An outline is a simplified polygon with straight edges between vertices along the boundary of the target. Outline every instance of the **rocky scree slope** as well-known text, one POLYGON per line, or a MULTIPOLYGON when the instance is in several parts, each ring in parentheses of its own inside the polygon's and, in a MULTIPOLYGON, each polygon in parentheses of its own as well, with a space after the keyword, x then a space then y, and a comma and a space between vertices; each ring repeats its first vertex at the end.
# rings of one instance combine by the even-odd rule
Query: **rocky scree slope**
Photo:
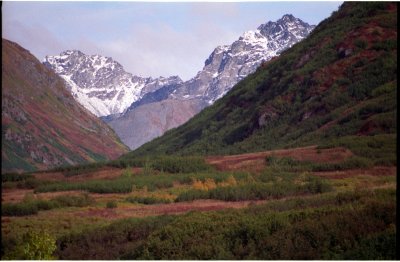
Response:
POLYGON ((382 135, 392 137, 394 144, 396 140, 397 44, 397 5, 389 2, 370 2, 366 3, 350 2, 344 4, 329 18, 320 23, 306 39, 285 51, 277 58, 270 60, 240 82, 225 96, 178 128, 168 131, 165 135, 150 142, 130 153, 126 157, 160 154, 229 154, 314 144, 319 142, 346 136, 353 136, 357 137, 382 135))
POLYGON ((42 65, 37 59, 26 50, 15 43, 2 38, 2 172, 29 171, 54 167, 62 165, 69 165, 116 158, 127 151, 126 146, 122 144, 112 129, 77 103, 66 88, 64 81, 51 70, 42 65))
POLYGON ((204 68, 192 79, 175 86, 165 86, 154 92, 148 93, 141 99, 131 105, 122 117, 115 117, 108 123, 116 132, 124 143, 133 149, 164 133, 168 129, 181 125, 196 114, 226 94, 235 84, 254 71, 262 63, 278 55, 283 51, 303 39, 313 30, 315 26, 310 25, 291 15, 285 15, 276 22, 270 22, 260 25, 257 30, 244 33, 239 39, 230 45, 217 47, 205 62, 204 68), (182 110, 176 110, 178 103, 182 103, 182 110), (152 121, 141 118, 152 115, 152 121), (152 106, 140 107, 151 102, 152 106), (146 110, 153 111, 142 114, 146 110), (145 129, 145 133, 137 132, 145 129), (166 110, 170 114, 164 114, 166 110), (166 123, 174 123, 173 126, 166 123), (170 120, 166 120, 167 115, 170 120))
POLYGON ((43 62, 44 65, 52 69, 66 81, 71 92, 78 102, 97 116, 106 116, 114 114, 118 115, 124 112, 133 102, 137 101, 149 92, 153 92, 163 86, 169 86, 181 83, 182 81, 178 76, 174 76, 166 78, 162 77, 154 79, 150 77, 146 78, 135 76, 125 71, 122 66, 111 58, 98 55, 87 55, 77 50, 68 50, 56 56, 46 56, 43 62))

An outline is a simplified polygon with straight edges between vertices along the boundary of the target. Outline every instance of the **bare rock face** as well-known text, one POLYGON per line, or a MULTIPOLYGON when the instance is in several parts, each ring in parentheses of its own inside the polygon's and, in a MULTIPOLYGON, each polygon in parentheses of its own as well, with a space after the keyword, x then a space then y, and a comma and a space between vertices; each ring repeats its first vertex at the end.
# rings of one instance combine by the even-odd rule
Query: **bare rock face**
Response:
POLYGON ((166 99, 159 102, 145 104, 134 109, 128 112, 121 117, 113 120, 107 123, 116 131, 123 143, 132 149, 137 148, 143 144, 155 138, 164 134, 168 130, 178 126, 190 119, 204 107, 202 100, 196 99, 188 100, 166 99))

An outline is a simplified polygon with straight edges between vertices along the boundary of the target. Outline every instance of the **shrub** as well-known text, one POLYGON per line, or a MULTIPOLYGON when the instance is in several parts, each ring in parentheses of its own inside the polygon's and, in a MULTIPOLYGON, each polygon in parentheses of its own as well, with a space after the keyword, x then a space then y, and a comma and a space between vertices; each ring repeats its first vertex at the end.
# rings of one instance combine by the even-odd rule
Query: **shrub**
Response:
POLYGON ((52 182, 45 181, 41 181, 35 178, 36 177, 30 177, 32 178, 28 178, 24 180, 22 180, 17 182, 17 188, 22 188, 33 189, 39 186, 47 184, 49 184, 52 182))
POLYGON ((395 230, 389 229, 382 233, 374 234, 373 236, 369 237, 362 238, 360 242, 356 246, 356 248, 348 251, 341 255, 341 259, 346 260, 390 260, 396 257, 396 234, 395 230))
POLYGON ((89 196, 89 195, 85 193, 79 196, 75 196, 67 195, 58 196, 52 199, 52 201, 57 203, 62 207, 72 207, 72 206, 76 207, 80 207, 87 206, 94 203, 94 199, 89 196))
POLYGON ((37 200, 33 203, 37 205, 38 210, 49 210, 62 207, 62 206, 59 202, 55 201, 39 200, 37 200))
POLYGON ((123 170, 122 177, 127 178, 131 178, 133 174, 131 169, 129 165, 128 167, 123 170))
POLYGON ((310 165, 310 162, 301 161, 295 160, 289 157, 278 157, 271 155, 273 156, 267 156, 266 159, 267 167, 269 167, 276 171, 300 171, 309 170, 308 166, 310 165))
POLYGON ((22 240, 17 244, 11 252, 2 258, 8 260, 52 260, 56 259, 54 253, 57 248, 55 238, 48 233, 44 231, 40 232, 29 231, 22 236, 22 240))
POLYGON ((205 162, 204 158, 198 157, 179 157, 165 156, 161 156, 155 158, 151 160, 151 167, 156 170, 164 172, 175 173, 186 173, 206 171, 210 170, 212 168, 205 162))
POLYGON ((135 218, 124 219, 114 222, 104 227, 88 229, 80 233, 65 235, 58 239, 57 244, 58 249, 56 253, 61 260, 118 260, 123 258, 128 253, 140 252, 143 241, 155 230, 163 227, 176 217, 174 216, 159 216, 139 219, 135 218))
POLYGON ((32 215, 37 214, 39 210, 47 210, 64 207, 80 207, 87 206, 94 203, 94 199, 89 196, 88 194, 84 194, 80 196, 74 196, 66 195, 58 196, 50 200, 37 199, 31 194, 25 196, 23 202, 13 204, 11 203, 6 203, 2 205, 2 215, 7 216, 21 216, 32 215))
POLYGON ((12 182, 23 181, 28 179, 32 179, 33 177, 34 176, 30 174, 26 174, 10 173, 6 173, 1 175, 2 181, 2 183, 7 182, 12 182))
POLYGON ((371 166, 372 166, 373 162, 363 157, 353 156, 339 163, 333 163, 313 164, 311 167, 312 171, 318 172, 319 171, 323 171, 342 170, 358 168, 367 168, 371 166))
POLYGON ((200 181, 202 180, 193 179, 192 185, 194 189, 201 190, 207 190, 205 191, 216 188, 217 186, 215 182, 212 178, 206 178, 204 182, 200 181))
POLYGON ((203 190, 190 190, 182 193, 177 197, 176 202, 187 201, 191 201, 197 199, 215 199, 227 201, 257 200, 265 199, 276 198, 280 197, 284 195, 291 195, 297 192, 299 188, 293 184, 283 183, 272 185, 261 184, 251 183, 253 184, 248 184, 233 186, 218 187, 207 191, 203 190))
POLYGON ((308 178, 308 182, 305 186, 307 190, 307 192, 314 194, 319 193, 323 193, 328 192, 332 190, 332 186, 325 181, 318 177, 313 176, 309 176, 308 178))
POLYGON ((33 192, 54 192, 58 191, 81 190, 86 190, 93 193, 127 193, 131 192, 133 183, 131 179, 123 178, 112 180, 98 180, 88 181, 76 183, 62 182, 58 182, 46 185, 42 185, 36 188, 33 192))
POLYGON ((397 159, 396 150, 396 141, 397 139, 395 134, 383 134, 385 135, 365 136, 348 136, 327 140, 318 147, 322 149, 325 148, 329 148, 341 146, 350 149, 356 156, 365 158, 364 160, 355 158, 356 162, 361 160, 365 164, 371 165, 375 160, 383 161, 386 159, 390 162, 395 159, 397 159), (366 161, 365 159, 370 160, 366 161))
POLYGON ((274 182, 266 184, 249 180, 246 184, 241 184, 226 186, 219 186, 215 188, 207 188, 199 181, 195 180, 198 185, 195 189, 186 191, 182 193, 176 198, 175 202, 188 201, 192 201, 196 199, 215 199, 227 201, 257 200, 270 199, 304 193, 310 193, 312 194, 328 192, 332 190, 332 186, 323 179, 315 176, 305 175, 301 184, 297 184, 296 179, 298 180, 299 176, 293 173, 276 173, 273 175, 269 172, 264 172, 259 179, 266 182, 274 182))
POLYGON ((145 197, 131 196, 127 198, 126 197, 126 201, 133 203, 139 203, 147 205, 163 203, 167 204, 173 202, 169 199, 163 198, 149 197, 145 197))
POLYGON ((336 201, 339 205, 351 202, 353 202, 357 201, 361 198, 362 194, 359 192, 339 192, 336 196, 336 201))
POLYGON ((64 166, 56 167, 56 168, 45 171, 46 172, 62 172, 64 176, 68 177, 75 176, 95 171, 105 166, 107 164, 104 162, 96 162, 94 163, 90 163, 81 165, 69 166, 64 166))
POLYGON ((192 200, 201 199, 206 199, 210 198, 210 193, 204 190, 188 190, 178 195, 178 196, 175 200, 175 202, 194 201, 192 200))
POLYGON ((106 203, 106 207, 110 209, 117 208, 117 203, 114 201, 110 201, 106 203))
POLYGON ((2 216, 23 216, 37 214, 38 212, 38 206, 34 203, 16 203, 18 204, 4 203, 6 204, 2 204, 2 216))
POLYGON ((356 39, 354 43, 355 45, 356 46, 361 49, 365 49, 368 45, 368 42, 366 40, 359 38, 357 39, 356 39))
POLYGON ((56 239, 49 234, 45 232, 37 233, 33 232, 29 232, 23 236, 24 241, 23 249, 22 255, 22 259, 31 260, 50 260, 56 258, 52 255, 56 249, 56 239))

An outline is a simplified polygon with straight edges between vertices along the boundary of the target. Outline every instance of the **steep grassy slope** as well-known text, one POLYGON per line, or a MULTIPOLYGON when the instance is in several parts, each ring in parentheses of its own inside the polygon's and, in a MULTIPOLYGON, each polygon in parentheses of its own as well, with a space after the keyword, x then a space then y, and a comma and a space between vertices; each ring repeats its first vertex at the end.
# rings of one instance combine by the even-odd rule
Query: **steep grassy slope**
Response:
POLYGON ((47 168, 62 165, 113 159, 126 152, 127 148, 120 142, 114 132, 106 125, 79 105, 65 88, 63 80, 50 70, 46 68, 26 50, 14 43, 3 39, 2 44, 2 173, 13 171, 28 171, 47 168))
POLYGON ((317 144, 341 137, 349 136, 353 138, 378 136, 395 144, 396 137, 397 47, 397 4, 386 2, 349 2, 344 4, 331 17, 321 22, 308 38, 289 49, 276 58, 264 64, 254 73, 239 83, 224 97, 182 126, 169 132, 125 156, 127 158, 155 154, 230 154, 304 145, 317 144))

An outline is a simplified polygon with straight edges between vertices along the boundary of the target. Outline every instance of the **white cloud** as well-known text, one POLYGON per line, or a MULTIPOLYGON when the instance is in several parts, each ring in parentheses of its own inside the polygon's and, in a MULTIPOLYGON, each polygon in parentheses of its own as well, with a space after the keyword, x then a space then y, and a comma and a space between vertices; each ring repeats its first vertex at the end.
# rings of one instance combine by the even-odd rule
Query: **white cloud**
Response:
POLYGON ((166 24, 137 24, 133 25, 127 37, 106 43, 101 45, 102 49, 112 56, 124 66, 126 70, 138 75, 157 77, 161 75, 166 76, 175 75, 179 75, 182 79, 187 80, 194 76, 198 71, 202 69, 204 62, 208 56, 218 44, 227 44, 226 39, 233 39, 232 34, 225 32, 218 27, 205 21, 204 23, 196 25, 191 31, 179 31, 166 24))

